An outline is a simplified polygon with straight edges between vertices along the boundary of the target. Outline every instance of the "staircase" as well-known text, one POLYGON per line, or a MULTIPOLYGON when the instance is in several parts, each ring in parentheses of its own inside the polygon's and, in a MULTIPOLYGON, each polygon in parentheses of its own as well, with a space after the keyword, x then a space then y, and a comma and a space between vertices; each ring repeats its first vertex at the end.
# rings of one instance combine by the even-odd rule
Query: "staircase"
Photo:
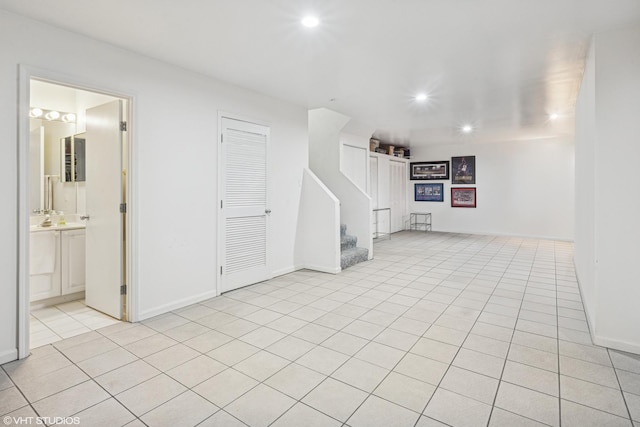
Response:
POLYGON ((368 249, 355 246, 357 243, 357 237, 345 234, 347 226, 344 224, 340 224, 341 248, 341 267, 343 270, 356 264, 368 260, 368 249))

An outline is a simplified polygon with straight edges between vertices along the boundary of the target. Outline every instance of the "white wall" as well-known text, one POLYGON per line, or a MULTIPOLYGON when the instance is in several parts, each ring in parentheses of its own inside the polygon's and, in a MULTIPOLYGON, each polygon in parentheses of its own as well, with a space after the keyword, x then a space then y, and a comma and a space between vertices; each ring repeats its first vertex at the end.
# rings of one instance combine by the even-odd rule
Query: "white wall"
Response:
MULTIPOLYGON (((347 234, 356 236, 358 240, 358 246, 369 250, 369 259, 371 259, 373 247, 371 228, 371 198, 341 171, 341 131, 349 121, 349 117, 325 108, 309 110, 309 167, 340 201, 340 222, 347 225, 347 234)), ((339 227, 335 232, 339 234, 339 227)))
POLYGON ((0 210, 0 223, 6 225, 0 245, 0 363, 15 356, 17 311, 17 228, 11 225, 18 223, 16 207, 18 167, 17 158, 17 112, 16 105, 18 64, 25 64, 67 76, 70 80, 107 91, 133 95, 133 166, 129 172, 135 180, 132 206, 134 235, 130 236, 137 256, 133 286, 137 286, 139 293, 138 307, 139 319, 213 295, 216 283, 217 170, 217 114, 222 111, 267 122, 271 125, 271 142, 269 186, 272 202, 271 235, 275 236, 271 262, 276 273, 294 269, 295 237, 303 170, 308 164, 307 112, 305 108, 289 104, 108 45, 4 12, 0 12, 0 121, 0 192, 8 207, 0 210))
POLYGON ((341 272, 340 259, 340 236, 336 231, 340 226, 340 202, 312 171, 305 169, 301 195, 297 237, 296 253, 299 267, 335 274, 341 272))
POLYGON ((346 133, 343 132, 340 136, 341 155, 340 158, 340 171, 345 175, 364 192, 368 192, 368 186, 369 138, 346 133))
POLYGON ((585 184, 578 186, 576 230, 576 267, 594 342, 601 345, 640 353, 640 290, 637 265, 640 258, 640 224, 637 219, 640 206, 636 187, 640 180, 635 163, 640 157, 640 25, 631 28, 595 34, 578 104, 577 129, 577 157, 576 180, 585 184))
POLYGON ((596 303, 595 280, 595 210, 596 160, 595 156, 596 138, 595 103, 595 42, 592 41, 586 62, 582 81, 576 105, 576 163, 575 167, 576 181, 575 212, 575 239, 574 260, 586 314, 592 330, 595 326, 596 303))
POLYGON ((412 156, 411 162, 451 160, 452 156, 476 156, 476 185, 460 185, 460 187, 477 187, 477 208, 452 208, 450 197, 451 181, 409 181, 408 192, 409 212, 432 212, 432 230, 437 231, 507 235, 574 240, 574 144, 572 140, 535 140, 519 142, 478 144, 436 145, 411 148, 412 156), (414 202, 414 184, 421 182, 444 182, 444 202, 414 202))

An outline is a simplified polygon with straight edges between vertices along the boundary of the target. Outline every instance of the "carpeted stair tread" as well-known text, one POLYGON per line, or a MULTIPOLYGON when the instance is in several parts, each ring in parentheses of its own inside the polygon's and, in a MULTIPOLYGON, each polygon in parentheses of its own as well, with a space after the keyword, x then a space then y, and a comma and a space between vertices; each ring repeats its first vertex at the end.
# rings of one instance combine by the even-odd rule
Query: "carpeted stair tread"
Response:
POLYGON ((341 237, 341 251, 343 251, 346 249, 348 249, 356 247, 357 243, 357 237, 355 236, 349 235, 345 235, 341 237))
POLYGON ((356 247, 346 249, 341 252, 341 268, 345 269, 354 265, 361 262, 368 260, 368 249, 364 248, 356 247))

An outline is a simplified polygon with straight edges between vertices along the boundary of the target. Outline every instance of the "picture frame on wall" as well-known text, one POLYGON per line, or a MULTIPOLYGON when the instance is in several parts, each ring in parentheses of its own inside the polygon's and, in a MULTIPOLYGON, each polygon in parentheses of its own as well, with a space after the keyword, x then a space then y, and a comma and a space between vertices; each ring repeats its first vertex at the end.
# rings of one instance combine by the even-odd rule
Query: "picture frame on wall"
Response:
POLYGON ((444 202, 444 192, 442 183, 416 183, 414 187, 414 201, 439 202, 444 202))
POLYGON ((476 187, 451 187, 451 207, 455 207, 476 208, 476 187))
POLYGON ((452 173, 451 171, 452 179, 452 184, 476 184, 476 167, 475 156, 461 156, 459 157, 452 157, 451 161, 452 173))
POLYGON ((450 176, 450 161, 429 161, 427 162, 414 162, 410 163, 410 180, 448 180, 450 176))

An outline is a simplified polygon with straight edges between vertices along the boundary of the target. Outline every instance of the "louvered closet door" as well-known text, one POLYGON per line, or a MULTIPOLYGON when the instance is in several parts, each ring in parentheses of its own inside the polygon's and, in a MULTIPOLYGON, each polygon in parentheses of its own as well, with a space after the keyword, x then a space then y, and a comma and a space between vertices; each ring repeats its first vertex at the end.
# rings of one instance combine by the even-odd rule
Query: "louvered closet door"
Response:
POLYGON ((222 245, 221 252, 221 293, 271 278, 268 264, 268 219, 269 215, 267 191, 267 155, 269 136, 269 127, 232 119, 222 118, 221 160, 220 165, 221 193, 221 216, 220 233, 222 245))

